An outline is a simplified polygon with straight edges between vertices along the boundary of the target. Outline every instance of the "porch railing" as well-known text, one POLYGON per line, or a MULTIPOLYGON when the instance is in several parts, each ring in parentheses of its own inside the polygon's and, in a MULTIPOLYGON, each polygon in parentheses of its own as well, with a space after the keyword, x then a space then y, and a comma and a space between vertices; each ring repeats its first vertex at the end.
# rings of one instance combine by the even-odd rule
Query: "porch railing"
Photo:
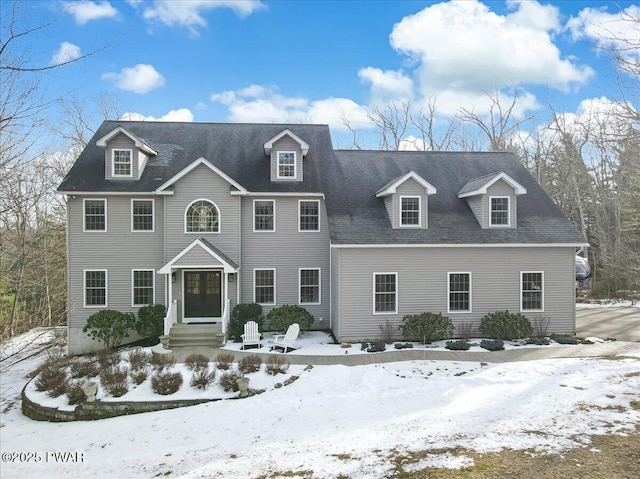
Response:
POLYGON ((222 316, 222 332, 224 335, 226 341, 227 331, 227 327, 229 318, 230 310, 230 300, 227 300, 225 304, 222 316))
POLYGON ((164 319, 164 334, 169 335, 170 330, 173 324, 177 323, 177 300, 173 300, 169 305, 166 315, 164 319))

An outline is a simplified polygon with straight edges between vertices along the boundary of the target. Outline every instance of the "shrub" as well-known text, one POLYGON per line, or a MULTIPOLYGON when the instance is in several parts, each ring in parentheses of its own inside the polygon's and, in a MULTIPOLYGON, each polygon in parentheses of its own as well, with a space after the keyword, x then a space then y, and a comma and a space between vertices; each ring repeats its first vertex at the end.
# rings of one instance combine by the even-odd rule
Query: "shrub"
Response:
POLYGON ((175 358, 172 357, 166 354, 156 354, 152 353, 151 360, 150 358, 149 365, 150 363, 157 372, 162 371, 166 369, 172 368, 175 364, 175 358))
POLYGON ((129 331, 135 327, 135 316, 130 313, 124 313, 113 310, 102 310, 89 316, 86 324, 83 328, 83 332, 87 333, 91 339, 102 342, 107 349, 116 348, 122 344, 123 339, 129 336, 129 331))
POLYGON ((183 382, 183 377, 179 372, 158 371, 151 379, 152 388, 155 393, 163 395, 169 395, 178 391, 183 382))
POLYGON ((95 360, 85 359, 76 359, 70 363, 70 371, 71 377, 75 379, 95 377, 99 374, 100 370, 99 364, 95 360))
POLYGON ((120 354, 114 351, 106 350, 100 352, 95 356, 101 369, 107 369, 115 365, 119 364, 121 359, 120 354))
POLYGON ((561 344, 570 344, 574 345, 580 343, 580 340, 574 336, 567 334, 553 334, 549 337, 555 342, 561 344))
POLYGON ((393 326, 389 320, 386 320, 384 324, 379 325, 382 341, 387 344, 392 344, 394 341, 394 335, 393 326))
POLYGON ((41 370, 35 383, 37 391, 46 391, 50 397, 57 397, 64 394, 68 384, 67 372, 62 368, 51 365, 41 370))
POLYGON ((256 303, 249 303, 247 304, 237 304, 233 309, 231 313, 228 325, 229 336, 237 341, 241 341, 241 336, 244 332, 244 325, 249 321, 255 321, 258 325, 259 330, 261 331, 264 319, 262 306, 256 303))
POLYGON ((128 354, 128 359, 132 370, 137 371, 145 369, 149 365, 152 355, 153 354, 142 349, 135 349, 128 354))
POLYGON ((548 329, 551 319, 550 317, 538 316, 533 318, 531 322, 533 330, 533 336, 540 338, 544 338, 548 336, 548 329))
POLYGON ((69 359, 61 348, 52 348, 47 351, 45 359, 39 365, 37 369, 38 372, 51 367, 60 368, 65 367, 69 363, 69 359))
POLYGON ((219 353, 216 358, 216 368, 223 370, 228 370, 235 359, 233 354, 227 353, 219 353))
POLYGON ((265 369, 268 374, 274 376, 278 374, 283 374, 287 372, 290 366, 290 362, 282 356, 276 355, 270 355, 265 363, 265 369))
POLYGON ((458 337, 468 342, 474 335, 474 328, 472 322, 461 322, 456 328, 456 333, 458 337))
POLYGON ((215 370, 210 370, 207 368, 195 370, 194 371, 191 378, 190 385, 198 389, 204 390, 211 384, 215 381, 216 375, 215 370))
POLYGON ((454 341, 447 341, 446 345, 446 349, 453 350, 466 350, 470 349, 471 345, 470 343, 465 340, 458 340, 454 341))
POLYGON ((482 318, 479 330, 482 334, 490 338, 506 340, 514 340, 528 337, 532 335, 533 329, 530 322, 526 317, 519 313, 510 313, 507 311, 497 311, 499 312, 489 313, 482 318))
POLYGON ((270 328, 274 330, 286 332, 289 326, 294 323, 298 323, 301 331, 309 330, 315 318, 303 307, 296 305, 290 305, 286 304, 282 306, 272 309, 267 316, 270 328))
POLYGON ((204 369, 207 369, 209 364, 209 358, 202 354, 189 354, 185 359, 185 365, 193 371, 204 369))
POLYGON ((548 337, 533 336, 533 337, 528 338, 525 343, 525 344, 530 345, 548 345, 552 342, 551 341, 548 337))
POLYGON ((424 312, 417 315, 407 315, 402 320, 403 324, 399 327, 402 331, 404 338, 420 341, 424 344, 429 344, 434 341, 449 338, 453 335, 454 327, 450 319, 440 313, 437 314, 428 312, 424 312))
POLYGON ((73 405, 78 404, 86 400, 86 396, 82 388, 82 382, 80 381, 69 382, 65 391, 68 399, 68 404, 73 405))
POLYGON ((483 339, 480 344, 480 347, 487 350, 492 351, 504 350, 504 342, 500 339, 494 339, 490 340, 486 339, 483 339))
POLYGON ((240 373, 233 371, 228 371, 220 376, 219 383, 225 392, 237 392, 239 389, 237 383, 238 378, 243 377, 240 373))
POLYGON ((111 368, 105 369, 100 372, 100 379, 102 387, 106 390, 106 392, 115 397, 120 397, 128 392, 128 383, 127 379, 128 375, 128 369, 123 367, 113 366, 111 368))
POLYGON ((160 304, 156 304, 142 307, 138 310, 138 314, 135 323, 135 329, 139 335, 145 338, 157 338, 164 334, 164 318, 166 314, 166 309, 164 305, 160 304))
POLYGON ((243 357, 239 363, 239 369, 243 374, 251 373, 259 371, 262 363, 262 359, 257 355, 249 355, 243 357))
POLYGON ((134 383, 134 384, 139 385, 141 384, 148 378, 149 374, 149 369, 145 367, 145 368, 138 369, 134 370, 130 370, 129 375, 134 383))

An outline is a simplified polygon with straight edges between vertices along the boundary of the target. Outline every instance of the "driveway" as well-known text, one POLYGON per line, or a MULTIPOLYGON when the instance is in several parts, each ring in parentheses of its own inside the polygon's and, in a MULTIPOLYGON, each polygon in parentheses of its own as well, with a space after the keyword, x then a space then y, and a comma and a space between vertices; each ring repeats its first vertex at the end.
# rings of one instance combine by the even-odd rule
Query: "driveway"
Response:
POLYGON ((627 341, 640 342, 640 308, 636 307, 602 307, 604 308, 582 309, 576 309, 576 333, 580 336, 588 336, 604 338, 614 338, 620 341, 627 341))

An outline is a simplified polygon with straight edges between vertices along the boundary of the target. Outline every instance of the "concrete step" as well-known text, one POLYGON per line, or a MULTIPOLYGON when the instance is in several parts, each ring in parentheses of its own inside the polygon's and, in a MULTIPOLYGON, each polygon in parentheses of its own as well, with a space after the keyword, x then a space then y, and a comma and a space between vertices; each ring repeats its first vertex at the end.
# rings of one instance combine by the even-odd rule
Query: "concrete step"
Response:
POLYGON ((170 330, 168 348, 181 347, 199 347, 203 346, 220 347, 225 344, 225 338, 222 332, 222 326, 220 323, 210 324, 195 324, 175 323, 170 330))

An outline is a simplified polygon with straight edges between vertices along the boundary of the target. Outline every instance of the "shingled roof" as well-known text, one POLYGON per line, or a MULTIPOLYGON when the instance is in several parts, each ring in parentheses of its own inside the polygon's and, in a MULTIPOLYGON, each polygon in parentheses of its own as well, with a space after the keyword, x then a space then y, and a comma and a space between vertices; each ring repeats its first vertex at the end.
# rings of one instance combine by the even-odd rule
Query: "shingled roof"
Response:
POLYGON ((332 244, 339 245, 431 244, 436 245, 459 244, 562 244, 585 245, 586 241, 515 157, 509 153, 481 153, 333 150, 328 125, 141 122, 107 121, 101 125, 60 186, 59 191, 70 194, 87 192, 150 193, 199 158, 204 158, 250 192, 295 193, 325 193, 332 244), (470 188, 469 181, 487 177, 503 171, 526 189, 526 193, 517 197, 517 228, 481 228, 466 200, 458 197, 459 191, 470 188), (392 229, 382 198, 375 197, 381 188, 411 171, 414 172, 436 188, 437 193, 428 197, 428 229, 392 229), (119 126, 135 135, 156 151, 158 155, 150 157, 142 176, 138 181, 105 179, 104 150, 96 145, 96 140, 105 136, 119 126), (304 182, 270 182, 269 161, 263 145, 286 128, 310 146, 304 161, 304 182))

